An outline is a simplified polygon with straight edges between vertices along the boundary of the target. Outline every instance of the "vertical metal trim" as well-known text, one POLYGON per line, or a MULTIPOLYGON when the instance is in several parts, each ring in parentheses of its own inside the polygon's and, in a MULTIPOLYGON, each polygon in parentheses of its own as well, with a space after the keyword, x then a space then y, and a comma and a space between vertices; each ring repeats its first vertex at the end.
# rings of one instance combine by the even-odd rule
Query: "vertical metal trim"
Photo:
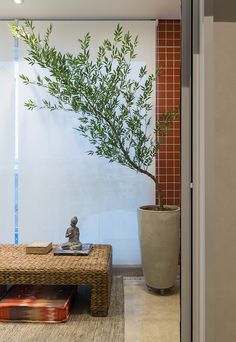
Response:
MULTIPOLYGON (((206 32, 211 36, 211 25, 206 27, 205 10, 206 2, 212 2, 205 0, 194 0, 195 4, 193 11, 193 31, 195 31, 193 35, 193 44, 197 45, 199 51, 193 50, 193 90, 192 94, 193 108, 193 181, 195 185, 193 195, 193 342, 205 342, 205 279, 205 224, 206 220, 205 177, 206 167, 205 163, 206 141, 205 126, 206 122, 206 100, 205 96, 206 92, 206 82, 211 84, 211 81, 206 79, 206 70, 210 65, 206 66, 207 57, 206 32)), ((210 63, 212 64, 212 58, 210 63)), ((209 118, 209 113, 207 115, 209 118)))
POLYGON ((192 85, 193 121, 193 129, 192 133, 193 141, 193 181, 195 185, 193 193, 193 248, 192 246, 193 261, 192 265, 193 271, 193 282, 192 286, 193 302, 193 342, 203 342, 204 340, 203 328, 204 322, 204 303, 205 299, 203 282, 205 269, 204 264, 205 257, 204 248, 204 215, 205 206, 204 185, 204 123, 203 119, 204 111, 204 85, 202 75, 204 69, 203 46, 204 43, 202 31, 203 30, 202 23, 203 14, 202 1, 200 0, 194 0, 193 13, 193 59, 192 74, 193 78, 192 85))
POLYGON ((199 231, 198 236, 198 268, 198 296, 196 302, 198 299, 198 305, 197 309, 199 325, 198 330, 199 338, 195 341, 205 342, 205 209, 206 205, 205 201, 205 143, 206 145, 205 136, 206 138, 205 131, 205 68, 204 47, 205 43, 204 36, 204 2, 200 0, 199 11, 199 34, 200 44, 199 67, 198 73, 199 77, 199 112, 198 117, 199 131, 198 144, 199 152, 198 165, 196 165, 196 169, 198 166, 198 173, 196 176, 199 181, 198 188, 198 200, 199 212, 197 213, 199 221, 199 226, 197 227, 199 231))
POLYGON ((214 322, 214 311, 209 311, 209 303, 214 304, 215 300, 212 296, 212 273, 213 253, 209 252, 214 244, 212 238, 214 231, 214 221, 215 217, 214 212, 214 176, 214 157, 214 132, 215 128, 214 125, 215 121, 214 116, 214 16, 205 16, 204 5, 206 1, 213 7, 213 0, 201 0, 202 11, 200 21, 201 25, 200 34, 202 51, 200 55, 201 59, 200 70, 200 87, 201 91, 200 104, 200 156, 199 160, 200 164, 200 202, 201 204, 199 218, 200 216, 200 233, 199 250, 200 256, 199 260, 200 276, 199 282, 200 290, 199 306, 200 324, 200 342, 204 342, 210 340, 215 340, 215 332, 211 328, 209 323, 214 322))
POLYGON ((191 200, 192 202, 190 183, 192 182, 191 175, 191 90, 191 80, 192 36, 192 1, 186 0, 182 0, 182 41, 181 76, 181 158, 181 342, 188 342, 192 341, 192 295, 191 291, 192 275, 192 267, 191 263, 192 258, 191 251, 192 236, 191 229, 191 200))
MULTIPOLYGON (((14 106, 15 130, 14 138, 15 140, 14 163, 14 208, 15 220, 14 239, 15 244, 18 244, 19 240, 19 212, 18 208, 19 198, 19 175, 18 146, 18 102, 19 80, 19 40, 16 38, 14 38, 14 66, 15 88, 15 102, 14 106)), ((16 19, 14 24, 18 25, 18 20, 16 19)))

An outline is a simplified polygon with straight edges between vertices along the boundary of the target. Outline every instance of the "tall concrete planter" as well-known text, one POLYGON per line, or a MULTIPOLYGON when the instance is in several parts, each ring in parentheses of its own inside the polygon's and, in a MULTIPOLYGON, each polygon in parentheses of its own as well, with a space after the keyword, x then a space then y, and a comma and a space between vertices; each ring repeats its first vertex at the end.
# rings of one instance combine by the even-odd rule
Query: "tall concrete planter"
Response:
POLYGON ((160 211, 154 210, 158 207, 149 205, 138 208, 139 235, 141 251, 141 256, 143 272, 146 283, 149 287, 162 290, 170 288, 174 285, 178 270, 178 262, 180 246, 180 208, 173 206, 167 206, 171 210, 160 211))

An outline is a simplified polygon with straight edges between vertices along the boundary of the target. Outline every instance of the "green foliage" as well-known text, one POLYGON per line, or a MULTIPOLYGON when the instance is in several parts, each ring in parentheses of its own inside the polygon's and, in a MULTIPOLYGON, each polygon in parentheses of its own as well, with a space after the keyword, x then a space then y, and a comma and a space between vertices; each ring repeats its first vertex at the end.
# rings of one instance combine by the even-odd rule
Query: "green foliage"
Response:
MULTIPOLYGON (((87 153, 107 158, 111 162, 115 162, 147 175, 157 184, 157 189, 161 191, 157 178, 148 171, 159 147, 160 141, 159 137, 165 134, 170 123, 175 117, 177 112, 164 114, 162 122, 157 122, 153 132, 150 132, 152 103, 151 98, 156 77, 152 74, 148 75, 146 66, 140 67, 138 79, 134 80, 130 78, 131 63, 136 57, 135 49, 138 43, 138 37, 133 38, 129 32, 124 33, 122 26, 118 24, 113 35, 113 40, 105 39, 99 49, 95 60, 90 59, 90 45, 91 37, 88 32, 83 39, 79 39, 80 50, 77 56, 67 53, 63 54, 54 47, 50 47, 50 37, 52 30, 52 25, 47 30, 43 37, 35 33, 35 28, 31 21, 26 21, 23 26, 10 25, 10 29, 13 35, 27 44, 28 48, 28 55, 26 59, 30 65, 38 65, 49 72, 49 76, 37 76, 36 80, 32 81, 25 75, 20 75, 25 85, 34 85, 45 88, 48 94, 55 98, 55 104, 45 99, 38 105, 31 100, 25 103, 26 107, 31 110, 35 108, 46 108, 52 111, 57 110, 73 111, 79 114, 77 131, 90 141, 93 148, 87 153)), ((163 197, 159 193, 159 201, 163 197)))

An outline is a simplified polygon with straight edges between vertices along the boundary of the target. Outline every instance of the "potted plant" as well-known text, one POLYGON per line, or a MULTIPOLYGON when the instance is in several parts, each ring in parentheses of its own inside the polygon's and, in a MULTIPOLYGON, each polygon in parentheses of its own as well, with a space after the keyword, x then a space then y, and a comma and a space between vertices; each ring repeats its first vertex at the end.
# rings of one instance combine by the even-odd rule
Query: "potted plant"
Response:
POLYGON ((31 21, 26 21, 24 25, 20 26, 13 24, 9 26, 13 35, 27 44, 28 48, 28 55, 26 59, 30 65, 36 64, 50 72, 50 76, 42 76, 38 74, 36 80, 31 80, 25 75, 21 75, 24 84, 43 87, 55 101, 53 103, 45 98, 39 106, 31 99, 24 104, 30 110, 37 108, 46 108, 52 111, 57 110, 72 111, 78 114, 79 124, 77 128, 78 132, 88 139, 92 147, 88 154, 106 158, 111 162, 116 162, 150 178, 155 184, 158 196, 158 204, 139 208, 138 212, 139 230, 143 271, 147 285, 152 288, 165 289, 173 286, 177 272, 179 249, 179 232, 180 212, 179 208, 171 206, 164 206, 161 187, 157 176, 151 173, 149 169, 156 156, 161 143, 161 137, 165 135, 170 124, 176 118, 177 110, 162 115, 161 119, 154 124, 154 129, 151 133, 151 97, 155 80, 159 73, 148 75, 146 66, 141 67, 136 80, 130 78, 131 64, 136 57, 135 49, 138 43, 138 37, 133 37, 129 32, 124 33, 121 25, 117 25, 114 31, 113 40, 105 39, 99 49, 95 60, 90 59, 90 34, 88 33, 80 41, 80 52, 76 55, 58 52, 55 47, 50 47, 50 35, 52 31, 52 26, 49 27, 43 37, 35 33, 35 28, 31 21))

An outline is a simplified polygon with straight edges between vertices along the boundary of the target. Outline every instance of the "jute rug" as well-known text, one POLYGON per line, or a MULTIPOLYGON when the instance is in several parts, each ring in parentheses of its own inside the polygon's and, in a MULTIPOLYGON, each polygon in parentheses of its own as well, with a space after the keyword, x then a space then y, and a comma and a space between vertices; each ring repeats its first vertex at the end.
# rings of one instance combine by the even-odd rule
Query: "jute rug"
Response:
POLYGON ((79 287, 78 295, 71 309, 70 319, 66 323, 52 324, 30 323, 0 323, 0 341, 3 342, 82 342, 124 342, 124 298, 123 277, 114 277, 113 282, 109 312, 108 317, 93 317, 89 315, 88 308, 88 289, 84 286, 79 287))

